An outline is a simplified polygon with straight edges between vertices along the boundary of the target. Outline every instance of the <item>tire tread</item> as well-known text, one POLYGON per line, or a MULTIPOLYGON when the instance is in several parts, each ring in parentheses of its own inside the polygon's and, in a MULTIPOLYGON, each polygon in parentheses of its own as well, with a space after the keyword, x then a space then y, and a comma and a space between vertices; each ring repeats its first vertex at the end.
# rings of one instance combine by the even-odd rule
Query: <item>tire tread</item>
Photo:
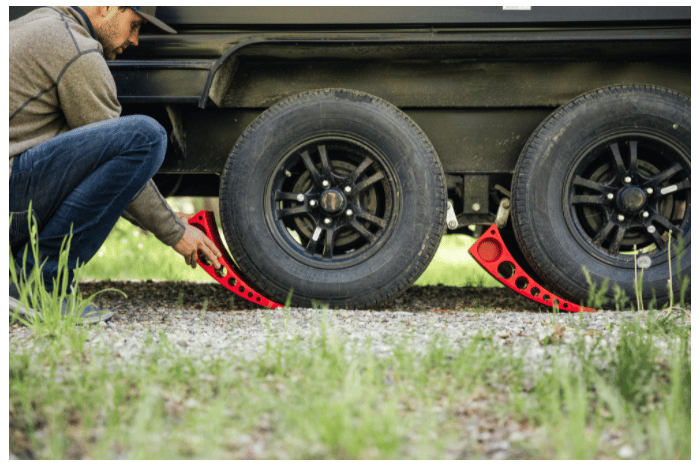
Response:
MULTIPOLYGON (((432 209, 438 214, 439 222, 433 225, 422 250, 426 254, 413 259, 405 268, 405 272, 393 283, 388 285, 375 293, 356 300, 342 301, 340 306, 347 308, 370 308, 393 298, 411 286, 427 267, 434 255, 444 233, 446 220, 445 216, 447 199, 445 178, 441 164, 433 146, 424 133, 411 118, 390 103, 369 94, 352 90, 332 88, 305 92, 286 99, 265 110, 243 133, 234 146, 221 174, 220 197, 221 213, 231 213, 231 219, 235 219, 235 214, 229 202, 234 195, 234 184, 225 181, 234 181, 242 162, 232 157, 269 121, 291 108, 320 99, 330 99, 339 95, 343 98, 353 98, 359 101, 369 101, 374 105, 382 106, 385 111, 400 119, 414 134, 418 135, 428 150, 428 162, 432 176, 438 183, 437 205, 432 209)), ((283 304, 285 293, 254 270, 245 268, 251 262, 242 246, 229 242, 228 246, 235 261, 240 264, 251 285, 283 304)), ((240 228, 232 222, 229 228, 225 223, 223 228, 227 240, 236 239, 240 228), (233 231, 229 236, 228 229, 233 231)), ((307 305, 309 301, 302 301, 307 305)))
POLYGON ((676 102, 675 106, 690 108, 690 98, 668 89, 651 85, 616 85, 610 87, 594 90, 578 97, 557 109, 538 126, 524 146, 516 166, 512 180, 512 208, 511 215, 514 234, 523 255, 535 272, 557 293, 579 302, 585 299, 579 292, 579 287, 565 277, 554 263, 549 260, 539 247, 534 235, 535 229, 532 224, 525 202, 528 191, 527 186, 532 177, 531 173, 535 158, 541 154, 546 144, 559 130, 561 125, 572 115, 595 103, 615 97, 644 95, 649 98, 655 98, 665 103, 668 97, 676 102))

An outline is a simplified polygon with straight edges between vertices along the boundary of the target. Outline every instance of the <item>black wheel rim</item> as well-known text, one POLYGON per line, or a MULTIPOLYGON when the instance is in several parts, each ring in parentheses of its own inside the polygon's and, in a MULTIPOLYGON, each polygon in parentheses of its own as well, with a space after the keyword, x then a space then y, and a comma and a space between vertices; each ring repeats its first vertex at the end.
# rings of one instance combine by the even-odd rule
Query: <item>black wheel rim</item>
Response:
POLYGON ((690 230, 690 151, 664 137, 647 133, 632 133, 606 138, 582 152, 567 176, 564 191, 566 220, 574 227, 573 233, 587 252, 607 262, 626 265, 642 253, 657 262, 665 262, 668 249, 672 244, 674 253, 678 243, 690 230))
POLYGON ((265 214, 272 233, 284 250, 303 264, 324 268, 342 268, 362 262, 373 255, 385 241, 395 226, 399 205, 397 180, 383 153, 354 138, 334 136, 314 139, 295 148, 282 157, 272 172, 265 191, 265 214))

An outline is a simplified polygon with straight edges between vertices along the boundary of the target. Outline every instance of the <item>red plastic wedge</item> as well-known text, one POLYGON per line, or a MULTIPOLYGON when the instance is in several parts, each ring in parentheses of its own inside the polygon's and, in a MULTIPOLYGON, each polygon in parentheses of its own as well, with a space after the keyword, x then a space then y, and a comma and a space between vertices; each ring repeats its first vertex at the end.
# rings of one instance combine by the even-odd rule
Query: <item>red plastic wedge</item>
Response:
POLYGON ((469 249, 469 253, 495 278, 518 293, 532 300, 550 307, 557 306, 560 310, 572 312, 595 312, 596 310, 578 305, 563 299, 546 290, 536 282, 527 274, 523 270, 513 258, 504 243, 497 225, 493 224, 469 249))
POLYGON ((201 252, 199 255, 198 264, 212 277, 219 283, 232 292, 247 300, 264 307, 273 308, 278 308, 284 306, 268 299, 251 288, 245 280, 243 274, 233 263, 232 258, 223 244, 219 235, 214 213, 210 211, 206 211, 202 210, 188 220, 189 224, 201 230, 210 238, 220 251, 222 255, 221 263, 223 272, 216 271, 213 265, 208 265, 202 262, 201 252))

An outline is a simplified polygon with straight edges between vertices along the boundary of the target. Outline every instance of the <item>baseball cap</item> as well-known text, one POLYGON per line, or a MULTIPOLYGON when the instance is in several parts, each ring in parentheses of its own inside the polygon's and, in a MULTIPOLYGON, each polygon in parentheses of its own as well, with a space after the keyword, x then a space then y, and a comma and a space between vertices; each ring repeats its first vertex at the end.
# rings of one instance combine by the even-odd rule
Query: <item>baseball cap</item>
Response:
POLYGON ((155 26, 163 31, 168 33, 175 34, 178 32, 172 28, 156 18, 155 15, 156 6, 130 6, 135 12, 150 22, 155 26))

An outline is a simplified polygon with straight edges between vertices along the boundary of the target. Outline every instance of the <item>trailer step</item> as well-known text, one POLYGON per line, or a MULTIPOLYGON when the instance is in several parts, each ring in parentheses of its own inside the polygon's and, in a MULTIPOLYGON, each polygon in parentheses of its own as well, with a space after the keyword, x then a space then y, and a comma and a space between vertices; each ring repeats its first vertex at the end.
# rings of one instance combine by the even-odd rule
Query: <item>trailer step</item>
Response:
POLYGON ((471 247, 469 251, 473 258, 494 277, 507 287, 528 298, 549 307, 558 307, 561 311, 576 312, 595 312, 596 310, 578 305, 558 297, 541 286, 528 275, 514 259, 506 247, 496 224, 492 224, 484 233, 471 247))
POLYGON ((202 257, 200 254, 197 262, 207 273, 223 286, 240 297, 264 307, 273 308, 283 308, 283 305, 279 304, 268 299, 250 287, 248 281, 245 280, 244 275, 235 265, 230 255, 221 240, 213 212, 202 210, 189 219, 188 223, 203 231, 213 242, 223 255, 221 260, 222 268, 217 271, 212 264, 202 263, 202 257))

